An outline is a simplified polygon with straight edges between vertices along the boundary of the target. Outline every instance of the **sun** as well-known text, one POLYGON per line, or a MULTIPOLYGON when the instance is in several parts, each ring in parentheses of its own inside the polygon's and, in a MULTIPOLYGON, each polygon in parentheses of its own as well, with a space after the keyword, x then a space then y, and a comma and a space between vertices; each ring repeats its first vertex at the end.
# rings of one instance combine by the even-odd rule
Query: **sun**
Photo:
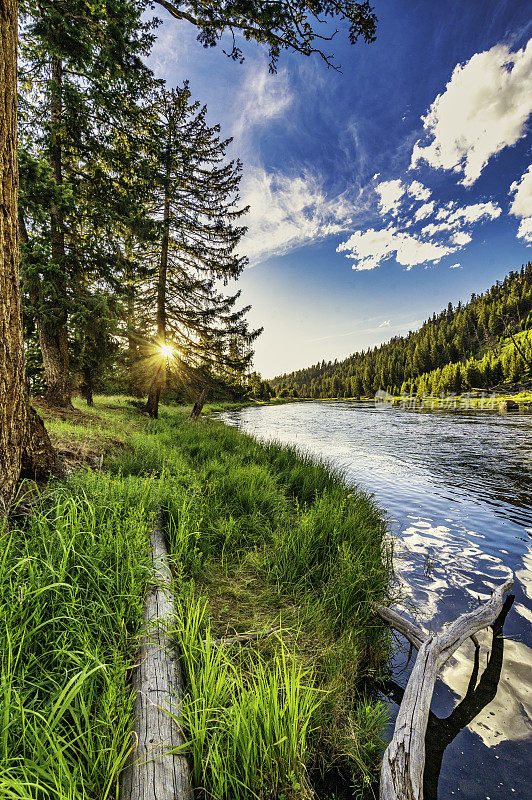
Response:
POLYGON ((172 358, 173 354, 174 354, 174 350, 173 346, 169 344, 164 343, 160 345, 159 344, 159 349, 162 356, 167 359, 172 358))

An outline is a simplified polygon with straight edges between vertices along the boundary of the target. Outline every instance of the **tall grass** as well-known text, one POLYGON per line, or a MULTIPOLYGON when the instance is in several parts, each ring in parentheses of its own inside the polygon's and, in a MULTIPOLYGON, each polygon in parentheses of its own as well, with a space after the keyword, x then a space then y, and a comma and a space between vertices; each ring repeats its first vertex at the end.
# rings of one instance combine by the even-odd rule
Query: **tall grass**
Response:
POLYGON ((205 605, 203 601, 190 598, 179 609, 176 635, 182 655, 188 687, 181 722, 185 724, 190 737, 189 746, 193 760, 193 774, 196 787, 205 789, 207 795, 218 800, 225 798, 241 799, 292 796, 309 798, 313 796, 307 770, 309 759, 308 741, 318 728, 323 698, 315 685, 311 671, 303 668, 282 643, 272 662, 264 659, 258 651, 237 653, 236 657, 227 648, 214 646, 209 623, 204 624, 205 605))
POLYGON ((0 682, 2 697, 0 715, 0 796, 22 798, 106 798, 113 793, 117 776, 125 760, 127 735, 131 722, 131 699, 127 690, 127 673, 136 649, 135 637, 142 611, 147 574, 148 536, 152 522, 154 503, 152 486, 130 479, 113 479, 104 474, 86 472, 75 476, 44 499, 24 527, 13 527, 2 534, 0 570, 0 682))

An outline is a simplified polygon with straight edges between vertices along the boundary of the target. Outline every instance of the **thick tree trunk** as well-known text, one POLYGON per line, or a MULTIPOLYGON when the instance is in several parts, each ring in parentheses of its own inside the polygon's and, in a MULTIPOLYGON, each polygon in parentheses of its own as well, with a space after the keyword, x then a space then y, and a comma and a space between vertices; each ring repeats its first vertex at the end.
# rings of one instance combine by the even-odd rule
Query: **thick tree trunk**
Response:
MULTIPOLYGON (((159 266, 157 286, 157 345, 164 345, 166 341, 166 297, 167 275, 169 243, 170 221, 170 144, 169 141, 167 155, 167 167, 164 192, 163 227, 163 233, 161 245, 161 256, 159 266)), ((158 367, 150 389, 148 398, 145 407, 145 411, 151 418, 158 418, 158 408, 161 392, 166 383, 166 364, 164 359, 158 367)))
MULTIPOLYGON (((71 392, 69 384, 69 364, 67 318, 67 312, 58 304, 54 311, 53 321, 38 319, 37 324, 47 386, 46 399, 54 405, 71 408, 71 392)), ((54 56, 51 65, 51 79, 50 119, 51 125, 50 164, 55 182, 59 187, 62 183, 62 149, 60 131, 62 119, 62 99, 63 69, 61 60, 54 56)), ((50 219, 51 225, 51 259, 57 270, 54 289, 56 298, 63 299, 66 295, 66 280, 64 271, 66 267, 65 251, 64 219, 61 208, 54 204, 51 209, 50 219)))
POLYGON ((55 468, 55 457, 42 423, 36 413, 30 409, 25 375, 18 259, 18 179, 16 113, 17 85, 17 20, 18 4, 16 0, 4 0, 0 5, 0 517, 7 512, 21 473, 39 478, 55 468))

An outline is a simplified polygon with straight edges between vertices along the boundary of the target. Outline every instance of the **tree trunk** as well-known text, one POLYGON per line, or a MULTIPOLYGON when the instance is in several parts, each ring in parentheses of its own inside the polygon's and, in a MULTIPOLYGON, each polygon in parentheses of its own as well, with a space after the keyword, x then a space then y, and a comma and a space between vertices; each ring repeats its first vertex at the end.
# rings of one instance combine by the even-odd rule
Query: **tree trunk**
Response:
POLYGON ((55 457, 42 422, 34 411, 30 409, 25 374, 18 259, 18 178, 16 121, 17 79, 17 0, 4 0, 0 5, 0 399, 0 517, 7 512, 21 473, 40 477, 56 468, 55 457))
POLYGON ((37 319, 36 323, 42 355, 47 389, 45 395, 46 399, 54 406, 65 407, 71 407, 71 396, 69 382, 68 334, 66 325, 58 325, 41 321, 37 319))
POLYGON ((152 383, 145 407, 145 411, 151 418, 158 419, 158 408, 161 390, 161 387, 158 382, 157 376, 152 383))
POLYGON ((205 389, 201 392, 200 396, 194 405, 189 418, 191 420, 196 420, 200 415, 207 397, 209 389, 205 389))
POLYGON ((86 402, 89 407, 93 407, 93 378, 92 371, 89 367, 82 370, 82 381, 80 387, 80 391, 83 398, 86 402))
MULTIPOLYGON (((166 341, 166 291, 169 243, 170 220, 170 137, 169 135, 167 154, 167 162, 164 189, 163 232, 161 247, 161 256, 159 266, 157 286, 157 345, 164 345, 166 341)), ((158 407, 161 392, 166 383, 166 359, 164 359, 158 367, 150 389, 148 398, 145 407, 145 411, 151 418, 158 418, 158 407)))
MULTIPOLYGON (((71 392, 69 384, 69 365, 67 315, 66 310, 59 305, 54 310, 54 320, 37 319, 37 326, 42 354, 47 387, 46 398, 51 404, 63 407, 71 407, 71 392)), ((62 149, 60 131, 62 119, 62 97, 63 69, 61 59, 53 56, 51 66, 51 79, 50 119, 51 125, 50 164, 55 182, 59 187, 62 183, 62 149)), ((51 209, 50 219, 51 225, 51 258, 57 272, 54 288, 55 297, 60 299, 65 298, 67 289, 65 273, 66 259, 63 212, 60 207, 54 204, 51 209)))

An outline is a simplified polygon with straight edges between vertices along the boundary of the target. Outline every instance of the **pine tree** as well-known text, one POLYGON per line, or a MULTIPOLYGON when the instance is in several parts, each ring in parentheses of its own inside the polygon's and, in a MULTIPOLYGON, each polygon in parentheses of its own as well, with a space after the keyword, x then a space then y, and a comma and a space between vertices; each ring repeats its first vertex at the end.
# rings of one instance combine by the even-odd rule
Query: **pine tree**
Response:
POLYGON ((141 6, 129 0, 111 0, 104 5, 80 0, 65 2, 35 2, 27 0, 22 5, 25 20, 22 48, 23 68, 22 73, 24 137, 22 143, 29 156, 41 164, 41 174, 48 179, 49 189, 40 199, 41 207, 38 214, 22 204, 22 217, 32 253, 39 251, 41 258, 23 264, 25 276, 32 289, 29 295, 31 310, 35 317, 42 351, 49 402, 61 406, 70 404, 68 325, 69 314, 75 312, 80 283, 87 285, 87 275, 109 274, 114 254, 110 226, 127 212, 119 170, 126 171, 118 143, 131 132, 141 110, 136 102, 152 82, 151 74, 142 61, 152 41, 149 24, 140 21, 141 6), (30 70, 31 82, 25 79, 25 70, 30 70))
POLYGON ((149 315, 152 302, 156 304, 155 338, 144 346, 145 369, 151 371, 151 383, 145 411, 151 416, 157 417, 159 398, 171 371, 174 379, 190 379, 195 375, 226 377, 241 373, 251 361, 250 345, 261 331, 249 331, 244 317, 249 309, 234 310, 239 293, 227 296, 217 289, 216 282, 238 278, 247 261, 236 253, 236 248, 246 229, 237 222, 247 210, 239 207, 238 187, 241 174, 240 162, 225 161, 225 153, 230 140, 220 140, 219 126, 210 127, 206 121, 206 108, 191 100, 187 84, 182 89, 157 94, 158 125, 150 130, 146 156, 153 163, 153 212, 161 218, 158 262, 155 280, 148 283, 142 299, 149 315))

